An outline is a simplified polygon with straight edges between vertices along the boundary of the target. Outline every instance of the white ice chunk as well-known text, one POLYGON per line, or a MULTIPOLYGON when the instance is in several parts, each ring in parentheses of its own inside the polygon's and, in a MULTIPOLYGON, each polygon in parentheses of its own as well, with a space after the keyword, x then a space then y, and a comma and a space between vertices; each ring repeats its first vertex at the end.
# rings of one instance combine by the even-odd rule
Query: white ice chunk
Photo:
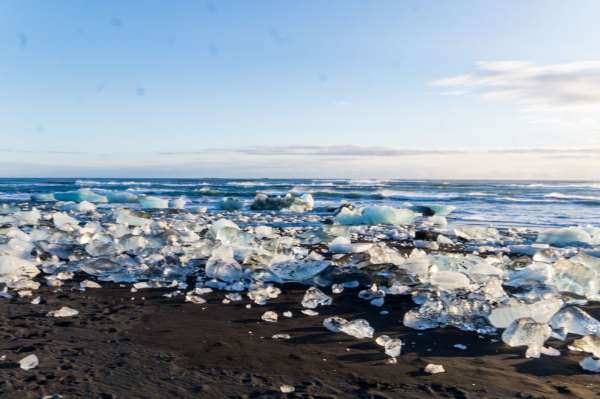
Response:
POLYGON ((424 369, 424 372, 428 373, 434 375, 432 374, 444 373, 445 371, 444 367, 441 365, 430 363, 429 365, 428 363, 424 369))
POLYGON ((315 287, 310 287, 305 293, 301 303, 304 308, 314 309, 318 307, 318 306, 322 306, 331 305, 333 301, 331 297, 327 295, 317 288, 315 287))
POLYGON ((359 208, 355 210, 350 209, 347 207, 342 208, 335 218, 336 222, 343 225, 377 225, 381 224, 402 225, 408 225, 415 219, 418 214, 408 209, 400 209, 389 206, 370 206, 363 208, 359 208))
POLYGON ((559 311, 563 304, 562 300, 553 298, 529 304, 513 301, 508 304, 499 306, 494 309, 488 317, 491 324, 497 328, 507 328, 513 321, 524 318, 530 318, 539 323, 548 323, 554 314, 559 311))
POLYGON ((47 312, 47 316, 53 317, 60 318, 72 317, 78 315, 79 313, 77 310, 64 306, 59 309, 54 311, 47 312))
POLYGON ((530 318, 522 318, 511 323, 504 331, 502 335, 503 342, 512 347, 521 346, 527 346, 526 357, 528 358, 532 357, 539 358, 545 341, 551 336, 551 328, 545 323, 538 323, 534 320, 530 318))
POLYGON ((268 322, 277 322, 278 320, 278 315, 276 312, 272 311, 266 311, 261 317, 262 320, 268 322))
POLYGON ((138 201, 142 208, 151 209, 165 209, 169 207, 169 200, 158 197, 152 196, 146 196, 145 197, 141 197, 138 201))
POLYGON ((19 361, 19 364, 20 368, 27 371, 28 370, 36 368, 39 364, 39 359, 34 353, 23 358, 19 361))
POLYGON ((578 227, 568 227, 566 228, 562 228, 550 229, 543 231, 538 234, 537 241, 539 243, 544 243, 559 247, 589 245, 593 244, 592 238, 588 232, 582 228, 578 227))

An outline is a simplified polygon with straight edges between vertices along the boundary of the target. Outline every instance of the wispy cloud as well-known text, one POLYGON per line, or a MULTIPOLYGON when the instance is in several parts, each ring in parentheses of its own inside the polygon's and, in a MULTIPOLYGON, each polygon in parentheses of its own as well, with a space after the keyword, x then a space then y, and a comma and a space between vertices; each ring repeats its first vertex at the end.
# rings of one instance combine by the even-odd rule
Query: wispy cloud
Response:
POLYGON ((159 155, 202 155, 214 153, 235 153, 253 156, 279 156, 332 157, 396 157, 469 154, 526 154, 530 155, 543 154, 547 155, 554 154, 587 154, 600 155, 600 147, 584 147, 562 148, 543 147, 537 148, 444 148, 437 149, 433 148, 401 148, 376 146, 343 145, 323 146, 261 146, 230 148, 205 149, 197 151, 182 151, 160 152, 159 155))
POLYGON ((478 62, 474 71, 461 75, 449 77, 431 82, 431 85, 446 89, 442 94, 451 95, 473 95, 489 101, 500 101, 516 103, 526 114, 527 119, 536 123, 547 120, 547 115, 552 114, 552 124, 558 120, 563 123, 588 129, 600 126, 600 61, 579 61, 567 63, 542 65, 521 61, 492 61, 478 62))

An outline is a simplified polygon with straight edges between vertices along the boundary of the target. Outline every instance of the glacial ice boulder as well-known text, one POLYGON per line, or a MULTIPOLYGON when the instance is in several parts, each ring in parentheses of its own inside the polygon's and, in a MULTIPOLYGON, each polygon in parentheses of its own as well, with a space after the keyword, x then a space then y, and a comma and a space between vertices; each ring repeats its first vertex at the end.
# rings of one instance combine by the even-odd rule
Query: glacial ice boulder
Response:
POLYGON ((77 202, 86 201, 94 203, 106 203, 109 201, 106 197, 99 194, 87 188, 83 188, 76 191, 64 192, 55 193, 54 196, 58 201, 77 202))
POLYGON ((557 247, 576 246, 588 246, 593 244, 592 236, 585 229, 578 227, 569 227, 565 228, 560 228, 544 230, 538 234, 537 241, 538 243, 549 244, 557 247))
POLYGON ((169 207, 169 200, 158 197, 152 196, 145 196, 138 199, 138 201, 142 208, 149 209, 165 209, 169 207))
POLYGON ((526 357, 529 358, 533 357, 536 358, 540 357, 544 343, 551 335, 551 328, 545 323, 538 323, 534 320, 530 318, 523 318, 514 321, 505 329, 502 335, 503 342, 512 347, 523 346, 527 346, 526 357))
POLYGON ((297 193, 290 192, 283 196, 279 195, 269 195, 265 193, 258 193, 255 198, 251 206, 251 210, 288 210, 296 212, 303 212, 312 210, 314 206, 314 200, 311 194, 307 193, 307 194, 298 195, 297 193))
POLYGON ((370 206, 362 208, 352 209, 344 206, 335 217, 335 221, 339 224, 346 225, 378 225, 382 224, 399 225, 409 225, 418 215, 418 214, 408 209, 401 209, 383 205, 384 206, 370 206))
POLYGON ((23 277, 32 278, 40 273, 39 269, 30 261, 9 255, 0 256, 0 281, 6 282, 15 280, 23 277))
POLYGON ((554 315, 560 310, 563 305, 563 300, 552 298, 529 304, 512 300, 505 304, 499 306, 493 309, 488 317, 491 324, 497 328, 507 328, 513 321, 524 318, 530 318, 539 323, 548 323, 554 315))

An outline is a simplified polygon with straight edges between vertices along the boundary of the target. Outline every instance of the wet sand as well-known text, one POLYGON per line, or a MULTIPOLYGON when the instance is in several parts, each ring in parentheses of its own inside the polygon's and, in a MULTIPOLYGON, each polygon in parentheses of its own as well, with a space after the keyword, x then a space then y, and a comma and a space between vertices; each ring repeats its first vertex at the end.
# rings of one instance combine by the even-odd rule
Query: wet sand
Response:
MULTIPOLYGON (((130 288, 105 283, 102 288, 80 292, 76 281, 67 281, 59 292, 44 286, 38 292, 45 301, 39 305, 29 304, 30 298, 0 299, 0 354, 7 357, 0 364, 0 398, 38 398, 56 393, 65 398, 346 398, 556 398, 561 397, 592 398, 600 396, 600 376, 582 371, 577 363, 584 356, 566 351, 566 344, 552 339, 548 345, 561 349, 563 356, 524 359, 524 348, 508 348, 496 337, 484 337, 450 328, 418 332, 402 326, 400 322, 405 311, 414 306, 408 296, 388 296, 384 308, 389 315, 380 315, 378 309, 357 298, 354 289, 334 296, 334 305, 318 308, 319 316, 307 316, 300 313, 300 302, 306 286, 285 285, 282 295, 265 306, 245 307, 249 300, 222 305, 223 293, 207 294, 208 304, 185 303, 182 296, 170 299, 162 296, 168 289, 145 289, 131 294, 130 288), (376 330, 375 336, 387 334, 406 343, 396 364, 387 364, 383 349, 370 340, 329 332, 322 325, 323 318, 334 315, 349 319, 366 318, 376 330), (46 312, 67 306, 81 311, 78 316, 62 319, 47 317, 46 312), (41 361, 36 369, 25 371, 18 367, 18 360, 34 352, 41 361), (421 371, 427 363, 443 364, 447 373, 428 375, 421 371), (264 322, 259 318, 266 310, 274 310, 281 315, 277 323, 264 322), (278 388, 283 384, 294 385, 294 394, 282 394, 278 388), (272 334, 290 334, 290 340, 273 340, 272 334), (281 317, 286 309, 294 313, 293 319, 281 317), (455 344, 466 344, 467 350, 454 349, 455 344)), ((595 317, 600 316, 600 307, 587 309, 595 317)))

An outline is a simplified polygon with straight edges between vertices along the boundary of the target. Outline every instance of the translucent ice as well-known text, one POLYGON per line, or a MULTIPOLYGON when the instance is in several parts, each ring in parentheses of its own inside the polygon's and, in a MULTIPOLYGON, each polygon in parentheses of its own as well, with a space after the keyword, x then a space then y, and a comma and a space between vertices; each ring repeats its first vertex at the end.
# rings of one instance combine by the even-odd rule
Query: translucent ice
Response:
POLYGON ((584 370, 596 373, 600 373, 600 359, 591 357, 586 357, 579 363, 582 368, 584 370))
POLYGON ((0 256, 0 281, 3 282, 14 280, 23 277, 32 278, 39 274, 40 272, 36 266, 30 261, 13 256, 7 255, 3 256, 0 256))
POLYGON ((333 332, 342 332, 359 339, 366 338, 373 338, 374 330, 366 320, 362 319, 358 319, 351 321, 347 321, 346 319, 335 316, 334 317, 326 318, 323 322, 324 327, 333 332))
POLYGON ((27 371, 28 370, 36 368, 39 364, 39 359, 34 353, 23 358, 19 361, 19 364, 20 368, 27 371))
POLYGON ((227 211, 232 211, 241 210, 243 207, 243 203, 239 200, 235 198, 227 197, 220 201, 218 204, 219 209, 227 211))
POLYGON ((592 238, 588 232, 582 228, 578 227, 570 227, 566 228, 550 229, 540 232, 537 238, 537 242, 553 245, 558 247, 588 245, 592 244, 592 238))
POLYGON ((169 207, 169 200, 158 197, 152 196, 147 196, 141 197, 138 201, 142 208, 151 209, 165 209, 169 207))
POLYGON ((468 277, 463 274, 458 272, 448 271, 441 271, 431 274, 430 280, 431 284, 442 290, 448 290, 465 289, 469 287, 470 281, 468 277))
POLYGON ((540 357, 541 351, 545 342, 551 335, 551 328, 545 323, 538 323, 534 320, 530 318, 523 318, 514 321, 505 329, 502 335, 503 342, 512 347, 521 346, 527 346, 526 357, 534 357, 536 358, 540 357))
POLYGON ((310 287, 305 293, 301 303, 304 308, 314 309, 318 307, 318 306, 322 306, 331 305, 333 301, 331 297, 327 295, 317 288, 315 287, 310 287))
POLYGON ((550 322, 552 329, 555 331, 556 338, 565 339, 568 333, 585 336, 586 335, 600 335, 600 322, 584 311, 574 306, 568 306, 561 310, 553 316, 550 322))
POLYGON ((509 303, 499 306, 492 310, 488 318, 492 325, 498 328, 507 328, 513 321, 524 318, 530 318, 539 323, 548 323, 554 314, 559 311, 563 304, 562 300, 553 298, 529 304, 525 303, 521 303, 513 299, 509 303))
POLYGON ((285 262, 275 263, 270 266, 268 270, 276 276, 279 282, 301 282, 309 279, 320 273, 330 265, 330 261, 320 261, 299 262, 285 262))
POLYGON ((410 224, 418 214, 408 209, 400 209, 389 206, 368 206, 370 207, 360 208, 353 210, 347 207, 342 208, 335 218, 336 222, 343 225, 377 225, 381 224, 402 225, 410 224))
POLYGON ((104 196, 100 195, 89 189, 85 188, 76 191, 55 193, 54 196, 56 200, 63 201, 70 201, 77 202, 86 201, 94 203, 107 203, 108 199, 104 196))

